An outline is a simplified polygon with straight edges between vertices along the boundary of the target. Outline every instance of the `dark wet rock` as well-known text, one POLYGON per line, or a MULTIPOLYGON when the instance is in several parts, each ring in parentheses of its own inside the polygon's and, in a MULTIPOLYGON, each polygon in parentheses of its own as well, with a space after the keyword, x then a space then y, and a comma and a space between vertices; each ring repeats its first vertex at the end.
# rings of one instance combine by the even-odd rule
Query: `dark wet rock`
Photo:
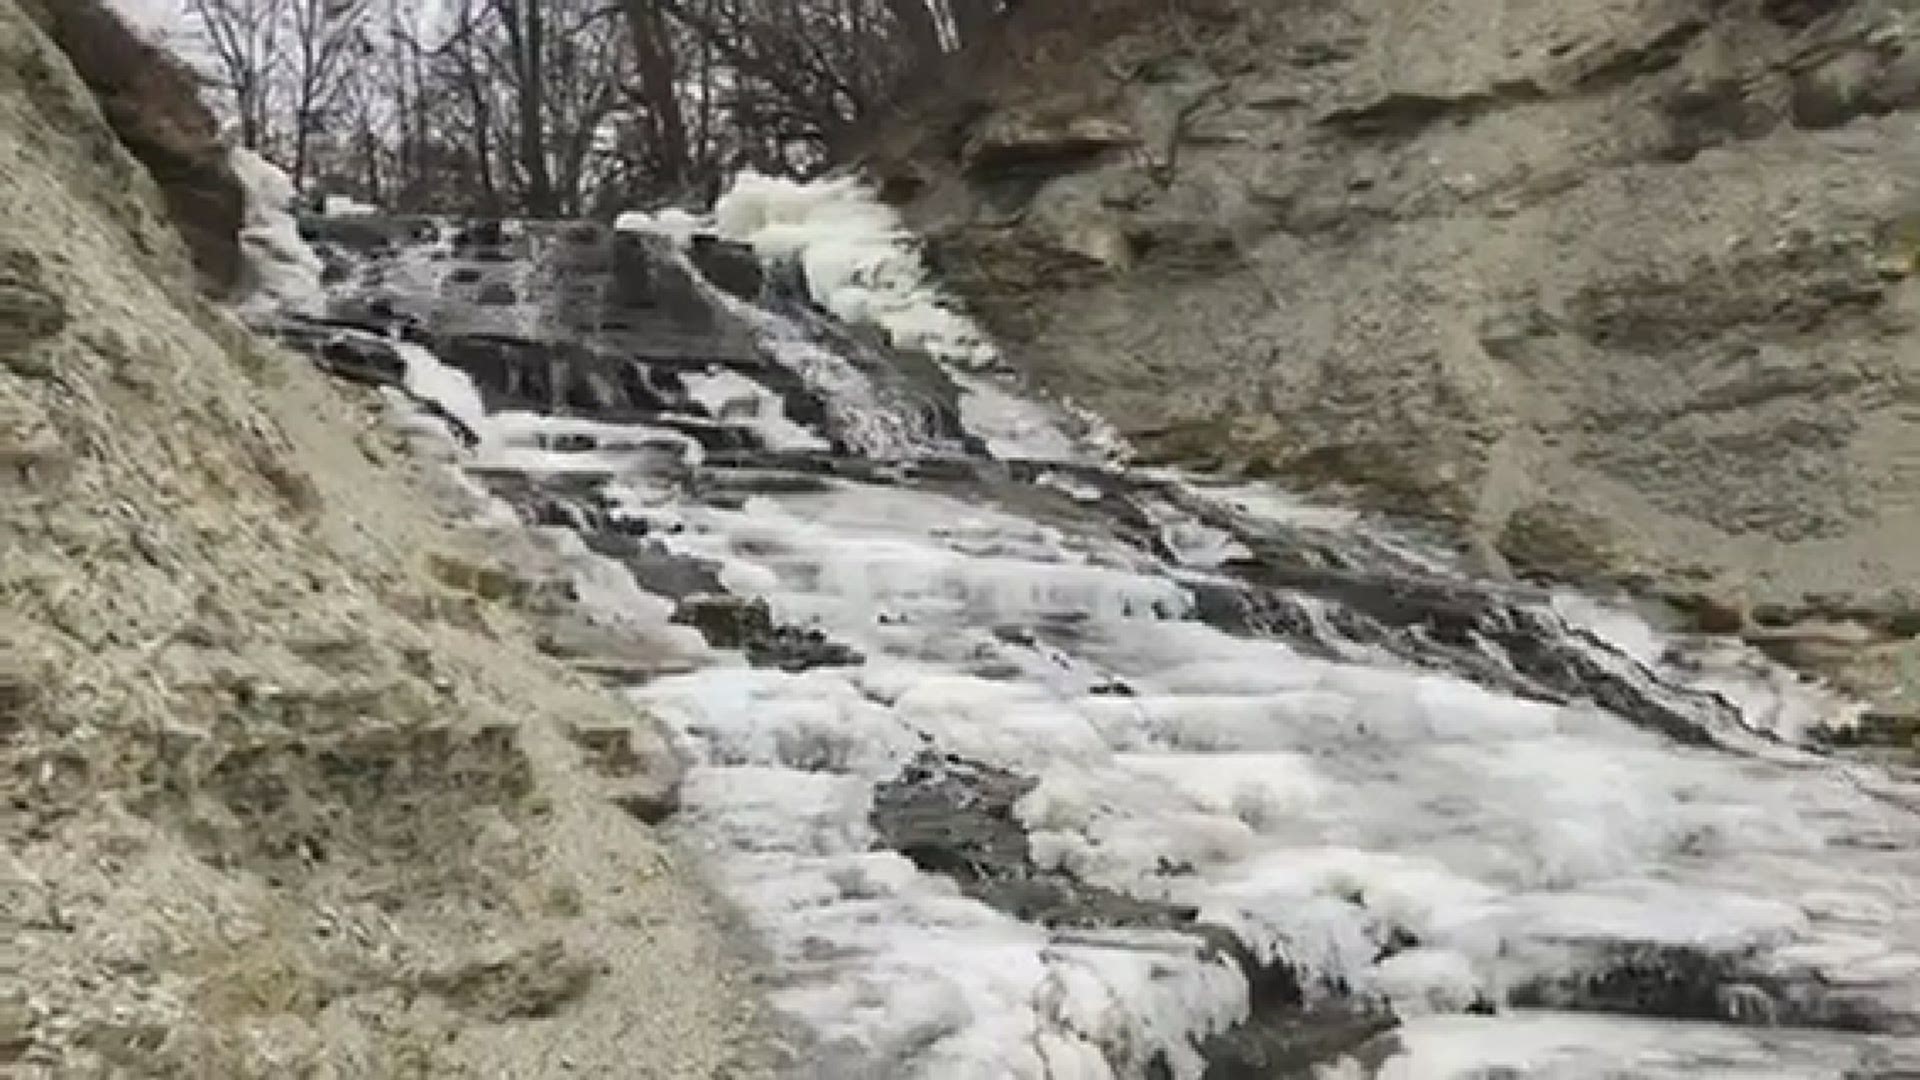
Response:
POLYGON ((1509 994, 1510 1003, 1520 1007, 1539 1007, 1617 1013, 1678 1019, 1719 1020, 1725 1018, 1724 988, 1737 981, 1738 957, 1691 948, 1620 943, 1605 948, 1606 955, 1587 971, 1558 975, 1522 984, 1509 994))
POLYGON ((565 362, 557 349, 527 340, 494 335, 462 334, 441 338, 441 361, 468 373, 481 393, 486 406, 490 412, 518 408, 546 412, 554 412, 557 367, 565 362))
POLYGON ((354 333, 337 333, 322 348, 318 358, 323 368, 333 375, 372 385, 404 385, 406 364, 389 342, 354 333))
POLYGON ((501 281, 491 281, 482 285, 476 297, 476 303, 482 306, 509 306, 518 302, 518 297, 511 284, 501 281))
POLYGON ((803 267, 796 258, 782 258, 769 265, 763 265, 763 300, 779 301, 790 307, 811 307, 814 303, 803 267))
POLYGON ((433 336, 417 314, 398 308, 393 297, 377 293, 358 297, 337 297, 329 303, 325 317, 302 319, 306 324, 356 330, 382 337, 398 336, 401 340, 430 345, 433 336))
POLYGON ((1573 969, 1524 982, 1510 990, 1509 1001, 1515 1006, 1775 1027, 1803 1027, 1856 1032, 1909 1034, 1920 1030, 1920 1008, 1894 1015, 1884 1002, 1827 981, 1817 974, 1759 970, 1748 951, 1628 941, 1582 943, 1583 960, 1573 969))
POLYGON ((691 331, 711 331, 718 320, 717 313, 700 290, 694 278, 674 258, 663 240, 621 233, 614 241, 609 306, 647 311, 691 331))
POLYGON ((694 238, 688 251, 688 257, 710 283, 737 298, 751 302, 759 299, 766 278, 759 259, 749 246, 702 234, 694 238))
POLYGON ((317 252, 322 260, 320 281, 323 286, 336 286, 351 279, 354 267, 350 262, 331 252, 323 251, 317 252))
POLYGON ((331 216, 318 214, 300 216, 298 224, 302 237, 312 243, 367 257, 392 255, 400 241, 409 239, 418 226, 415 222, 376 214, 331 216))
POLYGON ((370 385, 403 387, 407 365, 390 340, 380 335, 349 325, 322 320, 283 318, 267 328, 281 343, 306 354, 323 370, 336 377, 370 385))
POLYGON ((446 409, 437 401, 420 397, 409 392, 408 396, 422 412, 441 421, 458 444, 469 449, 478 445, 481 437, 462 419, 446 409))
POLYGON ((675 611, 672 621, 698 629, 712 647, 743 650, 754 667, 773 667, 795 673, 819 667, 855 666, 864 662, 864 657, 852 648, 830 640, 820 630, 775 623, 766 601, 722 595, 699 595, 683 598, 675 611))
POLYGON ((1277 1077, 1314 1076, 1316 1067, 1328 1065, 1348 1057, 1376 1066, 1392 1055, 1393 1047, 1377 1044, 1397 1026, 1398 1020, 1386 1009, 1350 999, 1332 998, 1307 1002, 1296 999, 1278 988, 1262 990, 1268 979, 1253 977, 1253 1014, 1244 1022, 1202 1041, 1200 1049, 1208 1064, 1203 1080, 1272 1080, 1277 1077))
POLYGON ((1049 927, 1144 927, 1175 929, 1192 927, 1195 912, 1174 905, 1140 900, 1084 882, 1063 871, 1042 868, 1033 861, 1027 834, 1014 813, 1017 802, 1033 789, 1037 781, 987 765, 925 751, 908 764, 897 778, 876 787, 871 820, 879 841, 928 872, 950 877, 966 895, 1017 917, 1049 927))
POLYGON ((1783 25, 1797 29, 1805 28, 1820 18, 1846 6, 1845 0, 1762 0, 1761 9, 1768 18, 1783 25))
POLYGON ((483 220, 471 222, 454 233, 450 239, 456 249, 485 247, 490 248, 497 248, 507 241, 503 223, 497 220, 483 220))
MULTIPOLYGON (((1572 628, 1533 599, 1506 598, 1480 584, 1354 573, 1255 560, 1232 564, 1233 571, 1249 582, 1334 602, 1338 607, 1342 634, 1360 643, 1384 647, 1421 666, 1452 671, 1479 683, 1532 699, 1564 703, 1589 701, 1681 743, 1711 745, 1715 721, 1731 726, 1738 721, 1737 710, 1720 698, 1668 688, 1636 661, 1593 636, 1572 628)), ((1313 635, 1311 625, 1296 628, 1304 637, 1313 635)))
POLYGON ((641 543, 615 533, 599 532, 586 537, 587 545, 598 553, 618 560, 625 566, 638 585, 647 592, 678 601, 692 596, 717 594, 724 590, 719 578, 720 565, 714 562, 677 554, 659 543, 641 543))
POLYGON ((643 790, 625 792, 615 797, 615 803, 632 816, 649 825, 660 825, 680 810, 680 793, 677 787, 661 789, 649 787, 643 790))

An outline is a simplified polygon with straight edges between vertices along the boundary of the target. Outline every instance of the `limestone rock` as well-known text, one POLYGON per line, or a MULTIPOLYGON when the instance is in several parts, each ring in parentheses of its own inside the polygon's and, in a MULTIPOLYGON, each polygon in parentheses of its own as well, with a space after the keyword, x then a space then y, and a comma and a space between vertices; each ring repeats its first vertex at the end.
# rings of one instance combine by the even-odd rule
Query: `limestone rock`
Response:
POLYGON ((61 331, 67 323, 67 313, 59 298, 43 282, 39 259, 32 252, 16 249, 0 250, 0 365, 23 375, 47 375, 52 371, 44 356, 33 350, 33 346, 61 331))
POLYGON ((985 122, 969 141, 962 155, 967 168, 983 172, 1019 166, 1048 165, 1074 165, 1114 149, 1136 144, 1139 137, 1129 124, 1117 119, 1098 115, 1047 115, 1029 112, 1011 111, 997 115, 985 122))
POLYGON ((421 979, 421 987, 448 999, 458 1007, 491 1021, 548 1017, 585 992, 595 977, 592 965, 569 951, 561 941, 550 941, 498 955, 479 957, 445 971, 428 974, 421 979))
POLYGON ((34 1012, 23 991, 16 989, 0 995, 0 1064, 18 1060, 32 1044, 34 1036, 35 1018, 34 1012))
POLYGON ((1265 472, 1283 483, 1450 525, 1535 576, 1610 580, 1682 597, 1712 579, 1762 605, 1807 609, 1806 597, 1841 590, 1880 595, 1920 582, 1920 411, 1920 306, 1911 223, 1920 212, 1920 50, 1910 5, 1874 0, 1515 1, 1491 25, 1473 0, 1395 0, 1369 5, 1210 0, 1182 21, 1108 0, 1056 37, 1040 17, 981 78, 985 104, 958 118, 963 154, 947 131, 906 124, 875 139, 873 172, 916 179, 895 189, 951 286, 1039 383, 1106 416, 1153 458, 1265 472))

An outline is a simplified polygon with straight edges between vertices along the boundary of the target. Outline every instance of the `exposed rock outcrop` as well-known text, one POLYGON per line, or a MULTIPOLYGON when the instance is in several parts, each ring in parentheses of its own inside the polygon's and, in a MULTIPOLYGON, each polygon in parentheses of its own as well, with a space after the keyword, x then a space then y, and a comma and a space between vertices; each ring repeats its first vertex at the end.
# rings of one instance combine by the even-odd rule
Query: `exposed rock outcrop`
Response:
MULTIPOLYGON (((1147 6, 1115 0, 1069 13, 1024 9, 1003 55, 985 59, 979 98, 922 112, 874 148, 868 166, 926 232, 941 271, 1039 381, 1102 412, 1153 455, 1253 470, 1465 527, 1495 569, 1640 586, 1744 627, 1829 618, 1873 628, 1873 640, 1920 657, 1890 625, 1910 616, 1920 584, 1920 264, 1920 6, 1905 0, 1635 0, 1296 4, 1206 0, 1147 6)), ((1920 708, 1920 688, 1855 666, 1853 653, 1833 672, 1898 708, 1920 708)))
POLYGON ((556 602, 536 546, 458 523, 473 507, 435 463, 416 463, 374 392, 332 384, 308 364, 255 338, 192 288, 188 249, 168 223, 159 187, 122 147, 72 65, 12 0, 0 0, 0 942, 0 1074, 26 1076, 337 1077, 759 1074, 758 1010, 726 918, 622 800, 670 791, 677 762, 644 716, 537 645, 556 602), (617 770, 597 762, 577 731, 624 748, 617 770))

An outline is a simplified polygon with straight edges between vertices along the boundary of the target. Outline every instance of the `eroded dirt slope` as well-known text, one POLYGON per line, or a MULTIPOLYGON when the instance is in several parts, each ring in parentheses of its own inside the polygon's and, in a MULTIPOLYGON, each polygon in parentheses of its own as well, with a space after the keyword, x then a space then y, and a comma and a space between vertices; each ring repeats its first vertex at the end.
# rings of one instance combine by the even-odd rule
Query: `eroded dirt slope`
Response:
POLYGON ((683 860, 612 801, 666 781, 671 764, 644 717, 534 647, 539 625, 565 614, 564 589, 533 547, 454 523, 472 508, 436 464, 408 459, 379 399, 340 389, 203 302, 156 185, 122 148, 73 68, 10 0, 0 0, 0 941, 0 1074, 28 1076, 751 1076, 764 1062, 756 1001, 729 926, 683 860))

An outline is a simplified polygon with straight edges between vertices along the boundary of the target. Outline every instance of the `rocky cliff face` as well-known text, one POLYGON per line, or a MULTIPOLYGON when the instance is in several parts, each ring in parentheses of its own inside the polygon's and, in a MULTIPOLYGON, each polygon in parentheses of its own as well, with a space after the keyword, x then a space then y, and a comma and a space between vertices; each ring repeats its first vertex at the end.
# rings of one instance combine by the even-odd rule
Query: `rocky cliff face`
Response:
MULTIPOLYGON (((11 0, 0 0, 0 942, 0 1072, 10 1076, 348 1077, 755 1074, 754 1005, 722 918, 672 854, 617 804, 658 800, 671 763, 643 717, 533 643, 566 624, 565 577, 519 533, 457 525, 473 506, 437 464, 412 464, 380 398, 341 390, 202 300, 158 186, 121 145, 71 63, 11 0)), ((638 647, 609 632, 596 638, 602 651, 638 647)))
POLYGON ((1188 0, 1061 16, 1036 11, 980 77, 981 99, 914 117, 869 163, 926 232, 941 270, 1039 381, 1108 415, 1151 454, 1264 472, 1463 528, 1496 570, 1631 584, 1674 599, 1712 630, 1744 629, 1799 662, 1842 675, 1895 710, 1916 705, 1899 674, 1920 603, 1920 127, 1920 5, 1902 0, 1390 0, 1377 4, 1188 0))
POLYGON ((242 262, 237 237, 242 224, 243 192, 220 136, 218 121, 197 96, 198 78, 182 64, 132 31, 102 0, 25 0, 25 10, 60 49, 91 91, 112 132, 158 183, 171 220, 186 243, 201 281, 216 293, 239 287, 242 262))

